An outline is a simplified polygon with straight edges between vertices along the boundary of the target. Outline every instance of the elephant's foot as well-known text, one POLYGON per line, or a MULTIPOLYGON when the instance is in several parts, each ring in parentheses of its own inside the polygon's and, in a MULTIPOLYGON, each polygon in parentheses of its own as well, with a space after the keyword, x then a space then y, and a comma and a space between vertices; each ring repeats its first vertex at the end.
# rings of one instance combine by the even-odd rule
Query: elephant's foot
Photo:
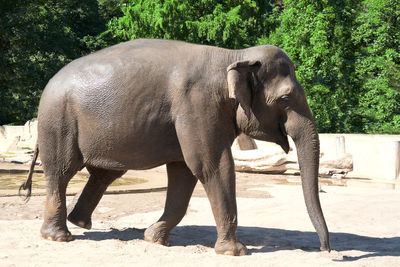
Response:
POLYGON ((242 256, 247 254, 247 249, 245 245, 240 242, 236 241, 223 241, 217 240, 217 241, 214 248, 217 254, 221 254, 233 256, 242 256))
POLYGON ((147 241, 154 243, 163 245, 168 246, 170 245, 169 240, 169 231, 167 231, 166 222, 160 221, 162 222, 157 222, 148 227, 144 233, 144 239, 147 241))
POLYGON ((92 226, 91 218, 83 218, 76 213, 74 209, 68 216, 67 218, 68 220, 69 221, 75 225, 85 229, 90 230, 92 226))
POLYGON ((77 204, 80 196, 82 192, 77 194, 76 194, 71 203, 68 205, 67 210, 68 215, 67 219, 72 223, 77 226, 85 229, 90 230, 92 226, 91 216, 89 215, 88 217, 88 212, 79 212, 85 209, 83 208, 78 205, 77 204))
POLYGON ((48 240, 60 242, 67 242, 72 240, 73 239, 71 234, 66 227, 66 226, 61 228, 53 225, 44 223, 42 226, 41 230, 41 234, 43 238, 48 240))

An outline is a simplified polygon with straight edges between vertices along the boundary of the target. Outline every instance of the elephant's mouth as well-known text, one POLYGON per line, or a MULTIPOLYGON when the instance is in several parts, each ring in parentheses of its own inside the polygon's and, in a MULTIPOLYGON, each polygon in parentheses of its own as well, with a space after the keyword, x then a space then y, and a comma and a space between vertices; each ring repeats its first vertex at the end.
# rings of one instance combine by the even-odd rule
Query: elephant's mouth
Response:
POLYGON ((290 148, 288 139, 287 134, 285 127, 283 123, 279 123, 280 138, 279 139, 277 143, 278 143, 285 152, 286 154, 288 153, 290 148))

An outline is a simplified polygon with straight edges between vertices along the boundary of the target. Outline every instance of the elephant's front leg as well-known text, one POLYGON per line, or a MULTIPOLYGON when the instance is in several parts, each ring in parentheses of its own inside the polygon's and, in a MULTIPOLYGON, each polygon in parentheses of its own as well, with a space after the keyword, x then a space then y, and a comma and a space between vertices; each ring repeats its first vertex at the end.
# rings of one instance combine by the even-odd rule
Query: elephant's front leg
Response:
POLYGON ((147 241, 158 243, 164 245, 169 245, 169 241, 168 238, 170 230, 178 224, 186 213, 190 198, 198 179, 193 175, 184 162, 167 163, 168 183, 167 195, 164 212, 158 221, 152 225, 145 231, 144 236, 147 241))
POLYGON ((229 113, 231 108, 230 103, 213 103, 208 95, 203 95, 201 90, 194 90, 188 96, 187 101, 179 107, 179 113, 175 122, 176 132, 185 162, 188 167, 192 172, 202 183, 208 196, 216 223, 218 236, 215 246, 216 253, 230 255, 243 255, 247 254, 247 248, 236 239, 237 217, 237 209, 235 195, 235 176, 233 156, 232 157, 231 146, 236 135, 234 125, 232 125, 233 119, 229 113))
POLYGON ((230 150, 223 153, 220 162, 217 163, 218 169, 213 172, 206 174, 201 180, 208 196, 216 223, 218 235, 218 238, 215 245, 215 250, 217 254, 221 254, 239 256, 247 254, 247 247, 236 239, 237 219, 237 211, 235 191, 235 179, 234 164, 230 150))

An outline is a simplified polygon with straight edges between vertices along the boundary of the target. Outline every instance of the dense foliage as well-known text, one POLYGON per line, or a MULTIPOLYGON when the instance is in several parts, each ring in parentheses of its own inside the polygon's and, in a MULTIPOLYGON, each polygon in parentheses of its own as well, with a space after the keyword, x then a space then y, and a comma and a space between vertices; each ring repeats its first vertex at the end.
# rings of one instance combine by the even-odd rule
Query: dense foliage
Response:
POLYGON ((184 40, 189 42, 214 45, 229 48, 241 48, 253 45, 257 42, 259 33, 265 31, 265 16, 272 11, 272 5, 267 1, 260 1, 264 4, 258 4, 254 1, 250 0, 225 0, 221 1, 209 0, 167 0, 163 1, 157 0, 145 0, 141 1, 133 0, 126 0, 122 6, 122 11, 124 16, 110 21, 108 33, 112 33, 114 40, 123 41, 139 38, 158 38, 184 40))
POLYGON ((285 49, 296 65, 298 79, 305 89, 308 95, 311 108, 315 116, 319 130, 323 132, 356 132, 379 133, 400 133, 400 86, 399 82, 400 60, 400 6, 398 0, 371 0, 361 3, 357 0, 315 1, 305 1, 287 0, 282 12, 277 18, 279 22, 279 26, 275 32, 264 37, 261 42, 273 43, 285 49))
POLYGON ((75 58, 82 56, 96 49, 96 36, 106 29, 103 21, 98 17, 98 5, 96 0, 87 1, 71 0, 32 0, 28 1, 18 0, 11 1, 7 0, 0 0, 0 109, 0 124, 16 122, 21 123, 34 116, 37 108, 41 93, 47 82, 58 70, 75 58))
POLYGON ((101 48, 135 38, 158 38, 173 39, 237 49, 267 43, 278 45, 288 53, 296 65, 298 79, 305 89, 320 132, 400 133, 400 0, 368 0, 364 1, 348 0, 320 0, 316 1, 300 0, 272 0, 268 1, 238 0, 91 0, 84 1, 70 0, 47 0, 17 1, 0 0, 0 125, 13 122, 20 123, 34 116, 41 93, 46 83, 56 71, 73 59, 101 48))
POLYGON ((356 112, 361 118, 362 131, 367 132, 400 133, 400 15, 399 0, 382 1, 378 0, 372 0, 364 7, 363 12, 356 19, 352 40, 357 48, 355 51, 355 73, 353 74, 358 81, 359 85, 357 92, 359 99, 356 112))

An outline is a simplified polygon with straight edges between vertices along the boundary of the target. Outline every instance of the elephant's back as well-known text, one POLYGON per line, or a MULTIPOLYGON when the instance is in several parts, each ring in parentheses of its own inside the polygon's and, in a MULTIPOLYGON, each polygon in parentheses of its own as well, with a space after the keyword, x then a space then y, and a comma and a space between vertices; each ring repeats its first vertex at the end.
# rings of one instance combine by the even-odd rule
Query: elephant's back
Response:
POLYGON ((162 75, 167 76, 177 67, 188 70, 190 66, 194 67, 200 63, 190 59, 196 59, 200 62, 199 55, 204 47, 200 45, 191 44, 179 41, 151 39, 138 39, 132 41, 124 42, 101 50, 74 60, 65 66, 57 73, 51 79, 44 90, 43 97, 47 97, 47 94, 61 96, 70 93, 78 93, 83 90, 98 90, 125 85, 133 80, 145 79, 152 75, 152 80, 162 75))
POLYGON ((178 41, 149 39, 139 39, 126 42, 103 49, 94 53, 77 59, 68 64, 57 73, 49 82, 43 92, 39 110, 45 111, 55 104, 63 106, 69 105, 76 109, 87 109, 87 113, 101 114, 108 105, 108 110, 119 105, 126 105, 140 107, 143 99, 150 100, 158 97, 168 101, 171 91, 185 86, 188 80, 193 80, 190 76, 204 69, 207 53, 203 53, 208 47, 178 41))

